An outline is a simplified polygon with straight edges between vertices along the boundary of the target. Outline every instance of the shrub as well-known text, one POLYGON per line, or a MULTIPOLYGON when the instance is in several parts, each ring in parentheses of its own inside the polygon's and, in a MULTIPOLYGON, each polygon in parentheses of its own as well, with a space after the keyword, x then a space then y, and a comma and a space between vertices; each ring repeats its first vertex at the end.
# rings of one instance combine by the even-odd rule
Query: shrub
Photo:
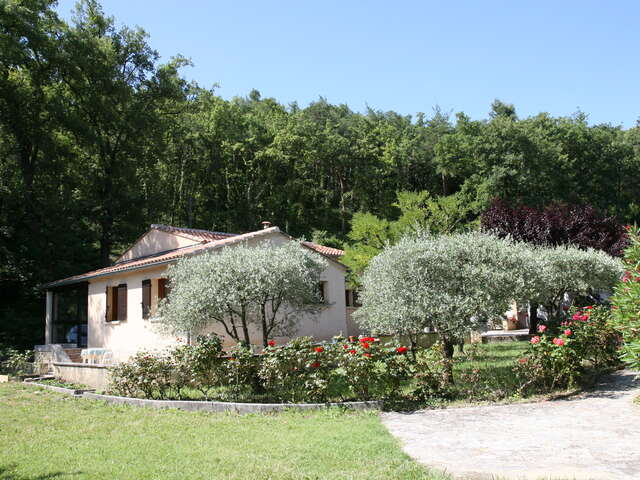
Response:
POLYGON ((333 352, 335 346, 324 344, 314 346, 310 337, 301 337, 292 340, 283 346, 268 345, 261 357, 259 376, 265 389, 275 397, 283 401, 296 402, 309 400, 318 401, 326 400, 330 382, 331 373, 336 364, 333 352))
POLYGON ((0 371, 6 374, 15 375, 25 375, 31 372, 32 368, 31 357, 32 359, 32 352, 28 350, 22 351, 17 350, 11 347, 6 347, 0 353, 0 371))
POLYGON ((348 341, 339 342, 337 350, 338 367, 334 375, 342 377, 344 383, 347 387, 352 397, 361 400, 379 399, 397 393, 401 383, 409 376, 410 368, 410 362, 408 358, 408 349, 404 347, 384 347, 376 337, 364 337, 358 340, 351 337, 348 341))
POLYGON ((619 333, 610 324, 610 313, 606 307, 587 306, 581 309, 573 309, 568 312, 565 320, 560 323, 559 328, 539 325, 539 334, 531 339, 530 349, 524 357, 519 360, 516 371, 522 381, 521 392, 533 389, 547 391, 574 386, 589 367, 597 370, 616 365, 618 361, 617 354, 619 343, 619 333))
POLYGON ((415 370, 414 378, 415 382, 412 395, 415 400, 424 401, 428 401, 437 397, 444 398, 448 397, 452 394, 451 385, 448 379, 447 365, 447 361, 443 353, 443 346, 441 342, 438 342, 428 349, 421 350, 416 357, 415 370))
POLYGON ((179 395, 185 387, 192 388, 201 392, 205 399, 208 399, 211 391, 225 382, 225 370, 222 355, 222 343, 220 337, 214 334, 210 334, 197 337, 195 344, 191 345, 184 344, 177 347, 170 353, 175 369, 173 380, 179 395))
POLYGON ((166 353, 155 354, 150 352, 142 351, 133 356, 128 362, 123 362, 111 368, 111 389, 116 393, 127 396, 137 397, 141 396, 148 399, 157 398, 164 399, 176 385, 174 376, 175 368, 170 356, 166 353))
POLYGON ((261 387, 258 380, 258 375, 259 361, 249 348, 240 343, 231 350, 230 355, 223 363, 224 381, 229 388, 232 398, 238 400, 245 391, 249 390, 254 393, 260 391, 261 387))
POLYGON ((622 279, 616 288, 612 299, 613 307, 612 323, 619 329, 623 336, 622 359, 628 366, 636 370, 640 370, 640 228, 627 226, 630 244, 625 251, 623 261, 626 270, 622 279))

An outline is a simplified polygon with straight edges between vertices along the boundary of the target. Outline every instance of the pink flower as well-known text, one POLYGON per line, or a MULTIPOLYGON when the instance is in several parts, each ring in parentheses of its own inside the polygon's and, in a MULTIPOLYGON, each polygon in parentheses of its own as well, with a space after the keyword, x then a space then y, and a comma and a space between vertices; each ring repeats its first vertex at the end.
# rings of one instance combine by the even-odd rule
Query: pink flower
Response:
POLYGON ((577 312, 577 313, 573 315, 572 319, 575 321, 577 321, 581 319, 581 312, 577 312))
POLYGON ((538 332, 542 333, 548 328, 544 325, 540 325, 539 327, 538 325, 538 332))
POLYGON ((564 332, 564 333, 566 336, 570 336, 572 333, 573 332, 569 329, 566 329, 564 332))
POLYGON ((563 339, 559 338, 554 338, 553 341, 554 344, 558 346, 563 346, 565 343, 563 339))
POLYGON ((541 340, 539 336, 535 336, 529 341, 533 344, 536 344, 540 342, 540 340, 541 340))
POLYGON ((588 321, 589 317, 589 315, 582 315, 579 319, 579 320, 584 322, 588 321))

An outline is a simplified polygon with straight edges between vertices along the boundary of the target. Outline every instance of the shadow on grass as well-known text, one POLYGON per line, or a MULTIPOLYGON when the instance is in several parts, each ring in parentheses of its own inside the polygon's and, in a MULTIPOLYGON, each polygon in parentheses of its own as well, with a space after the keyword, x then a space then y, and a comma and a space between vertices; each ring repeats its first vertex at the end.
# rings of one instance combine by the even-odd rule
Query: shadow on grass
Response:
POLYGON ((18 464, 6 464, 4 465, 0 465, 0 480, 45 480, 61 478, 68 476, 81 474, 83 472, 63 472, 59 471, 46 473, 38 475, 24 475, 17 472, 18 464))

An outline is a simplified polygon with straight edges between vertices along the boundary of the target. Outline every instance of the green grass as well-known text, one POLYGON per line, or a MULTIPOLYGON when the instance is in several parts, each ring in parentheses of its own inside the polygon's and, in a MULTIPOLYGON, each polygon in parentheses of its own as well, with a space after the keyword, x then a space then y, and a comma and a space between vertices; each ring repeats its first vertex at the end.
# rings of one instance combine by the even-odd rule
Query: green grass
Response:
POLYGON ((447 478, 419 466, 401 451, 398 444, 382 426, 376 412, 350 412, 334 409, 309 412, 291 412, 269 415, 253 415, 211 414, 108 405, 102 402, 73 398, 45 390, 14 383, 0 384, 0 480, 73 479, 228 479, 238 480, 287 479, 293 480, 351 479, 414 479, 431 480, 447 478))

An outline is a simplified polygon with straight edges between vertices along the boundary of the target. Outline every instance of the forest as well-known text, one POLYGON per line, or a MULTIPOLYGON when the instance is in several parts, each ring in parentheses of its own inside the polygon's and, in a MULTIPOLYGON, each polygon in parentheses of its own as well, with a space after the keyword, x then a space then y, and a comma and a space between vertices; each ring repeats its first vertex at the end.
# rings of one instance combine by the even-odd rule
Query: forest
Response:
POLYGON ((308 105, 284 104, 255 90, 240 98, 223 99, 213 87, 199 85, 188 78, 189 59, 180 55, 163 64, 143 29, 119 26, 95 0, 81 1, 72 22, 61 19, 52 0, 0 0, 0 343, 26 347, 42 341, 44 305, 41 283, 107 265, 153 223, 231 232, 258 230, 260 221, 268 220, 292 235, 346 248, 350 256, 375 236, 375 228, 389 228, 403 218, 407 225, 418 211, 426 227, 439 232, 476 229, 481 215, 497 197, 509 204, 541 208, 554 203, 589 205, 624 224, 640 221, 640 125, 626 129, 616 124, 590 124, 587 112, 578 112, 557 118, 544 112, 522 119, 513 105, 495 99, 485 119, 472 119, 463 112, 451 113, 439 108, 410 116, 371 108, 361 112, 320 99, 308 105))

